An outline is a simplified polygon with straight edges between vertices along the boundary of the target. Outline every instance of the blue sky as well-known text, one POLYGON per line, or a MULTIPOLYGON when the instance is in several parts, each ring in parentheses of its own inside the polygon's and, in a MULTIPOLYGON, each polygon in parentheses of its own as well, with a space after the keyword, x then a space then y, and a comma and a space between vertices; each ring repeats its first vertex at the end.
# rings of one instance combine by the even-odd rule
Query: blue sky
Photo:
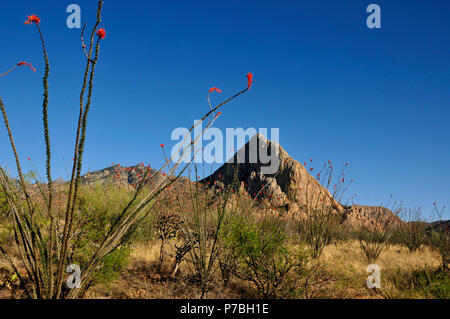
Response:
MULTIPOLYGON (((90 115, 84 168, 92 170, 110 166, 111 162, 132 165, 142 161, 157 168, 163 161, 159 144, 174 145, 169 136, 175 127, 188 127, 209 108, 205 98, 209 87, 216 86, 223 90, 223 95, 213 95, 216 103, 246 86, 246 72, 254 73, 254 86, 249 93, 225 107, 215 126, 222 129, 229 127, 280 127, 280 144, 297 160, 349 162, 348 175, 356 179, 348 194, 358 193, 360 204, 375 205, 387 200, 391 194, 411 207, 423 206, 427 213, 435 201, 440 205, 450 205, 450 49, 448 15, 450 11, 450 2, 445 0, 427 1, 378 0, 318 1, 145 1, 135 0, 121 1, 105 0, 102 26, 107 30, 96 75, 93 103, 90 115), (366 8, 372 2, 381 6, 382 29, 368 29, 365 23, 367 17, 366 8)), ((66 28, 66 7, 73 2, 82 8, 82 21, 92 27, 95 21, 96 1, 59 0, 49 1, 22 0, 0 2, 0 66, 3 71, 21 60, 31 61, 38 70, 34 73, 23 68, 0 80, 0 93, 8 110, 18 149, 26 169, 33 168, 25 159, 29 156, 40 171, 44 172, 44 154, 41 116, 41 79, 43 68, 40 43, 34 27, 23 25, 26 15, 35 13, 41 17, 51 62, 50 122, 55 177, 67 177, 66 168, 71 162, 80 87, 84 61, 79 42, 80 30, 66 28)), ((6 134, 3 128, 0 132, 0 164, 15 169, 6 134)))

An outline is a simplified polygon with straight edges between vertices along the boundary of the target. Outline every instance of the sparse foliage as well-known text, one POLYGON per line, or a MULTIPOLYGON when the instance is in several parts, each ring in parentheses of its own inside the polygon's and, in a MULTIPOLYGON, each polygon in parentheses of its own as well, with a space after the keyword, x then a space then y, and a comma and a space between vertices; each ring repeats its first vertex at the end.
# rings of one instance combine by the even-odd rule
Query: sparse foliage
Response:
MULTIPOLYGON (((361 250, 367 261, 370 264, 374 263, 379 257, 383 250, 390 245, 390 241, 398 226, 398 220, 394 217, 390 217, 387 219, 383 219, 382 207, 377 207, 373 213, 374 217, 369 225, 366 224, 361 226, 358 232, 358 237, 361 250)), ((395 209, 397 216, 403 208, 400 207, 395 209)))
POLYGON ((264 217, 259 221, 250 220, 245 217, 236 217, 231 220, 227 230, 224 235, 224 243, 229 252, 232 252, 232 257, 227 261, 230 263, 229 268, 235 276, 242 279, 253 283, 262 298, 277 298, 287 296, 297 288, 293 280, 292 273, 295 268, 302 268, 306 267, 307 259, 307 255, 304 250, 300 249, 296 251, 289 248, 286 234, 283 227, 283 221, 278 217, 264 217))

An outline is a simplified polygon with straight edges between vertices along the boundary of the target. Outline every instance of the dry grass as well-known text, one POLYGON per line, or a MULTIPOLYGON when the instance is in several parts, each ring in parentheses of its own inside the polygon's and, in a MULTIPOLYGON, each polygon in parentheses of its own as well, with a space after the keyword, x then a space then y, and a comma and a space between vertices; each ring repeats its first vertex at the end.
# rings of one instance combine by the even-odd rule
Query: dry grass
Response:
MULTIPOLYGON (((186 299, 191 298, 198 299, 201 295, 201 289, 197 287, 189 281, 189 276, 185 262, 182 263, 176 277, 172 277, 158 274, 157 270, 157 266, 159 258, 159 245, 158 241, 154 241, 147 244, 141 243, 133 245, 130 264, 122 273, 121 278, 107 287, 101 286, 94 287, 86 298, 110 298, 133 299, 186 299)), ((257 293, 240 281, 235 281, 227 288, 223 290, 219 283, 212 291, 208 293, 207 297, 215 299, 228 298, 235 299, 244 297, 255 298, 257 293)), ((169 257, 163 267, 163 271, 168 269, 169 263, 174 259, 169 257)), ((216 280, 220 280, 218 272, 216 280)))
MULTIPOLYGON (((382 253, 377 263, 381 268, 382 288, 375 292, 366 287, 366 281, 368 274, 366 273, 367 265, 357 241, 352 241, 326 247, 319 261, 324 276, 335 278, 324 287, 322 294, 317 295, 318 298, 382 298, 400 296, 393 283, 389 282, 390 275, 399 269, 410 272, 428 267, 437 268, 440 264, 439 256, 426 247, 422 250, 411 253, 404 247, 396 246, 391 246, 382 253)), ((142 298, 146 299, 187 298, 199 298, 202 292, 188 281, 186 267, 184 263, 180 266, 180 271, 176 278, 162 277, 156 273, 156 269, 159 253, 158 241, 145 244, 134 244, 130 264, 122 274, 120 279, 107 287, 94 287, 88 298, 142 298)), ((210 298, 257 298, 256 290, 249 283, 234 279, 228 288, 224 288, 219 284, 206 296, 210 298)), ((415 298, 424 298, 420 295, 408 296, 415 298)))
MULTIPOLYGON (((350 241, 328 246, 325 249, 321 257, 320 262, 326 266, 330 272, 335 272, 340 273, 340 277, 347 278, 347 287, 350 298, 385 298, 389 296, 397 296, 398 292, 391 281, 394 273, 401 271, 404 273, 410 273, 422 269, 434 269, 439 267, 440 263, 440 259, 439 255, 428 247, 424 247, 423 249, 410 253, 407 248, 397 245, 392 245, 386 248, 375 263, 380 266, 381 272, 381 289, 373 290, 367 288, 366 281, 368 276, 367 269, 368 265, 365 257, 362 253, 358 241, 350 241)), ((415 296, 415 298, 420 298, 423 296, 415 296)))
MULTIPOLYGON (((418 275, 423 277, 423 272, 433 275, 434 270, 440 267, 440 256, 426 247, 411 253, 405 246, 392 245, 383 250, 376 263, 381 267, 381 289, 373 290, 367 288, 366 283, 368 275, 366 271, 368 264, 357 240, 341 241, 336 244, 327 245, 319 259, 311 261, 310 268, 316 270, 309 280, 313 285, 309 292, 297 295, 302 298, 435 298, 437 294, 431 293, 422 287, 418 287, 417 280, 418 275)), ((94 286, 85 297, 89 298, 158 299, 200 298, 202 292, 198 285, 192 281, 192 271, 186 261, 182 262, 176 277, 168 276, 174 257, 174 245, 183 245, 174 239, 170 239, 167 245, 167 255, 161 272, 158 271, 158 265, 161 243, 153 233, 154 225, 151 220, 138 229, 139 234, 133 242, 128 265, 122 270, 118 279, 111 283, 94 286)), ((214 277, 212 285, 205 298, 227 298, 231 299, 248 298, 258 298, 257 288, 251 283, 233 277, 227 287, 223 287, 220 271, 217 266, 213 269, 214 277)), ((12 271, 4 259, 0 257, 0 298, 25 298, 16 280, 12 280, 12 271)), ((97 197, 95 192, 89 203, 100 212, 107 207, 120 205, 119 198, 112 195, 113 202, 102 200, 100 207, 95 205, 97 197)), ((439 296, 448 296, 449 279, 448 275, 442 279, 433 278, 434 282, 438 281, 439 296)), ((233 210, 233 214, 241 215, 256 211, 255 207, 241 203, 238 210, 233 210)), ((300 288, 303 283, 305 274, 295 274, 294 280, 300 288)), ((18 260, 19 252, 11 246, 9 252, 14 260, 18 260)), ((251 218, 262 218, 263 212, 257 211, 251 218)), ((293 245, 299 245, 293 236, 289 242, 293 245)))
MULTIPOLYGON (((383 269, 386 270, 398 268, 407 269, 411 270, 426 267, 426 266, 437 267, 440 265, 440 259, 438 254, 427 247, 411 253, 404 247, 397 245, 391 245, 382 252, 379 259, 375 262, 383 269)), ((344 242, 337 245, 330 245, 325 248, 320 260, 335 267, 341 267, 345 269, 351 268, 362 273, 366 274, 366 270, 368 265, 366 259, 361 252, 361 251, 358 241, 352 241, 348 242, 344 242)))
MULTIPOLYGON (((320 268, 316 280, 325 278, 327 281, 312 298, 355 298, 359 299, 386 298, 434 298, 419 290, 404 291, 399 288, 399 279, 402 285, 409 285, 414 273, 426 269, 439 269, 440 259, 438 254, 426 247, 411 254, 405 247, 395 245, 388 247, 381 255, 377 262, 381 269, 381 289, 374 291, 366 287, 367 274, 366 270, 368 265, 357 241, 352 241, 327 246, 318 261, 320 268)), ((119 279, 106 286, 94 286, 86 297, 100 299, 108 298, 133 299, 166 299, 197 298, 201 297, 201 290, 189 280, 188 266, 183 262, 176 277, 172 277, 158 274, 157 267, 159 256, 159 242, 155 240, 147 243, 137 243, 133 245, 129 265, 122 272, 119 279)), ((215 275, 217 283, 207 295, 207 298, 228 298, 232 299, 247 298, 257 298, 256 288, 247 282, 234 278, 227 288, 223 288, 220 281, 220 275, 218 270, 215 275)), ((0 266, 2 272, 0 283, 3 287, 0 298, 19 298, 23 297, 15 283, 8 280, 7 270, 8 266, 1 261, 0 266)), ((173 258, 169 256, 166 262, 166 269, 170 266, 173 258)))

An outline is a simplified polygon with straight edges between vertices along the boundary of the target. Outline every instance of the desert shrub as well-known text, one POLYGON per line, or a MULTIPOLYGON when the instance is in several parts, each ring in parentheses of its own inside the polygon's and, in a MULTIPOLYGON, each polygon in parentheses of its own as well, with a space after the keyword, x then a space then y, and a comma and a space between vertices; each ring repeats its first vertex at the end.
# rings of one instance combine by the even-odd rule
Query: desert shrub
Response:
POLYGON ((6 240, 9 244, 12 242, 12 230, 9 224, 5 222, 9 213, 8 208, 8 206, 5 194, 1 191, 0 192, 0 243, 5 244, 6 240))
POLYGON ((432 249, 438 252, 441 258, 441 265, 443 270, 450 270, 450 229, 445 229, 436 231, 434 230, 431 232, 430 241, 432 249))
POLYGON ((434 207, 434 211, 439 221, 435 223, 433 227, 430 231, 430 244, 431 248, 439 253, 441 258, 441 264, 443 271, 450 270, 450 226, 448 220, 447 222, 443 221, 443 215, 446 207, 439 208, 435 202, 434 207))
POLYGON ((158 212, 157 210, 154 212, 150 212, 142 217, 140 221, 131 227, 128 234, 128 238, 129 242, 136 243, 146 243, 150 242, 158 237, 157 233, 157 229, 155 227, 158 212))
MULTIPOLYGON (((314 190, 317 186, 314 181, 309 181, 306 186, 305 193, 305 203, 301 209, 301 214, 296 222, 298 238, 300 242, 308 244, 311 250, 313 258, 319 258, 326 246, 339 240, 339 238, 347 240, 340 226, 345 218, 340 210, 338 202, 342 201, 342 198, 349 185, 345 183, 345 170, 348 164, 344 164, 339 174, 334 177, 334 166, 332 162, 328 161, 317 174, 317 180, 321 186, 318 192, 314 190)), ((308 170, 313 171, 312 161, 308 170)))
POLYGON ((402 269, 398 268, 385 274, 385 280, 393 284, 396 291, 395 295, 391 293, 386 297, 391 298, 417 298, 450 299, 450 273, 441 269, 433 269, 429 267, 413 270, 407 269, 402 269))
POLYGON ((297 228, 300 241, 308 244, 311 249, 313 259, 314 258, 319 258, 322 253, 324 248, 334 240, 338 241, 339 235, 345 236, 339 230, 340 216, 336 215, 329 211, 315 210, 309 210, 308 216, 299 220, 297 223, 297 228))
MULTIPOLYGON (((112 186, 108 186, 100 184, 81 187, 78 205, 79 209, 74 219, 77 225, 73 240, 73 244, 69 252, 68 257, 69 264, 78 264, 82 270, 86 267, 98 247, 107 236, 111 226, 116 220, 118 216, 118 212, 117 208, 126 206, 132 195, 128 191, 112 186)), ((116 248, 101 261, 101 265, 95 271, 89 286, 93 284, 108 284, 115 280, 120 270, 127 266, 129 251, 128 245, 123 245, 116 248)), ((127 240, 127 244, 131 242, 127 240)))
POLYGON ((0 191, 0 217, 6 215, 8 212, 8 206, 5 194, 4 192, 0 191))
POLYGON ((422 248, 428 241, 428 237, 426 233, 426 224, 419 222, 409 222, 399 230, 399 240, 401 244, 408 248, 409 251, 412 252, 416 251, 422 248))
POLYGON ((182 220, 180 215, 176 213, 162 211, 156 216, 156 221, 154 226, 156 230, 158 238, 160 241, 160 254, 158 266, 158 272, 161 273, 162 267, 164 262, 164 258, 166 253, 165 249, 167 244, 170 239, 175 239, 177 237, 182 225, 182 220))
MULTIPOLYGON (((174 264, 172 268, 172 274, 174 275, 178 266, 185 255, 189 256, 187 264, 192 278, 201 288, 201 298, 204 298, 214 282, 214 274, 217 268, 216 264, 219 252, 219 237, 227 211, 227 205, 234 188, 235 183, 231 183, 228 187, 218 194, 197 181, 189 185, 188 190, 189 201, 183 205, 178 199, 179 207, 183 221, 181 225, 180 237, 182 245, 176 247, 176 252, 174 264)), ((198 176, 197 169, 195 165, 195 175, 198 176)), ((237 178, 237 169, 233 180, 237 178)))
POLYGON ((360 247, 363 254, 366 258, 368 263, 371 264, 375 262, 379 257, 381 253, 385 248, 389 246, 390 233, 386 232, 377 230, 370 230, 364 229, 359 232, 359 237, 360 247))
POLYGON ((421 209, 414 210, 405 210, 404 216, 401 216, 406 223, 406 224, 400 226, 397 230, 393 235, 391 239, 391 243, 395 243, 400 244, 404 246, 411 252, 417 251, 423 247, 428 241, 428 237, 426 229, 427 227, 427 222, 424 218, 421 209))
POLYGON ((265 217, 257 220, 246 217, 236 216, 230 220, 223 234, 223 242, 228 252, 233 252, 229 262, 229 267, 235 276, 242 279, 253 283, 261 297, 266 298, 274 298, 285 297, 293 294, 296 290, 296 284, 293 278, 293 270, 296 268, 305 268, 307 261, 307 254, 301 249, 294 251, 288 246, 288 239, 284 230, 283 221, 278 217, 265 217))
POLYGON ((129 246, 122 246, 112 252, 103 259, 102 264, 102 268, 95 273, 94 279, 94 283, 98 284, 107 285, 111 283, 117 279, 123 269, 129 264, 130 250, 129 246))
POLYGON ((393 203, 394 208, 393 209, 394 215, 386 218, 381 211, 383 207, 377 207, 375 212, 371 215, 375 217, 369 222, 371 223, 361 225, 357 231, 357 235, 361 250, 367 261, 370 264, 374 263, 379 257, 383 250, 390 245, 392 237, 398 230, 399 225, 401 224, 396 216, 399 216, 403 209, 401 206, 396 207, 396 203, 393 203))

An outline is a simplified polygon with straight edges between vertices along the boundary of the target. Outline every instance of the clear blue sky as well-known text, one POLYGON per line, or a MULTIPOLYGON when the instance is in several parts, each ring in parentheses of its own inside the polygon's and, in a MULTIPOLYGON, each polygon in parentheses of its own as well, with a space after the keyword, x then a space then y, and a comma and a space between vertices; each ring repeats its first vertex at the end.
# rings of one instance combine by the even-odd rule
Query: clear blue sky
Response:
MULTIPOLYGON (((359 194, 359 203, 375 205, 387 200, 391 194, 411 207, 423 206, 429 212, 435 200, 441 205, 450 205, 450 44, 450 1, 356 0, 334 1, 265 1, 257 0, 199 1, 177 1, 105 0, 103 16, 107 37, 103 42, 97 73, 92 110, 90 114, 84 169, 94 170, 109 166, 112 162, 130 165, 143 161, 157 168, 162 162, 160 143, 171 146, 170 131, 179 126, 188 127, 208 109, 205 97, 208 89, 215 85, 225 92, 214 97, 225 97, 246 86, 246 72, 254 72, 254 86, 249 93, 226 107, 215 127, 280 127, 280 144, 299 162, 311 158, 318 162, 329 160, 351 163, 347 174, 356 180, 349 192, 359 194), (378 30, 366 28, 366 7, 371 3, 380 4, 382 12, 382 28, 378 30)), ((40 43, 34 27, 23 25, 27 14, 36 14, 41 17, 51 62, 50 114, 55 178, 67 176, 65 167, 71 163, 79 92, 84 61, 79 42, 80 30, 66 28, 66 6, 75 2, 82 7, 82 19, 90 29, 95 21, 96 1, 90 0, 0 1, 0 66, 3 71, 21 60, 31 61, 39 71, 35 73, 23 68, 0 80, 0 93, 8 110, 19 151, 27 169, 32 168, 25 158, 29 156, 40 171, 44 173, 44 154, 41 117, 41 79, 43 68, 40 43)), ((0 132, 0 163, 15 170, 4 128, 0 132)))

